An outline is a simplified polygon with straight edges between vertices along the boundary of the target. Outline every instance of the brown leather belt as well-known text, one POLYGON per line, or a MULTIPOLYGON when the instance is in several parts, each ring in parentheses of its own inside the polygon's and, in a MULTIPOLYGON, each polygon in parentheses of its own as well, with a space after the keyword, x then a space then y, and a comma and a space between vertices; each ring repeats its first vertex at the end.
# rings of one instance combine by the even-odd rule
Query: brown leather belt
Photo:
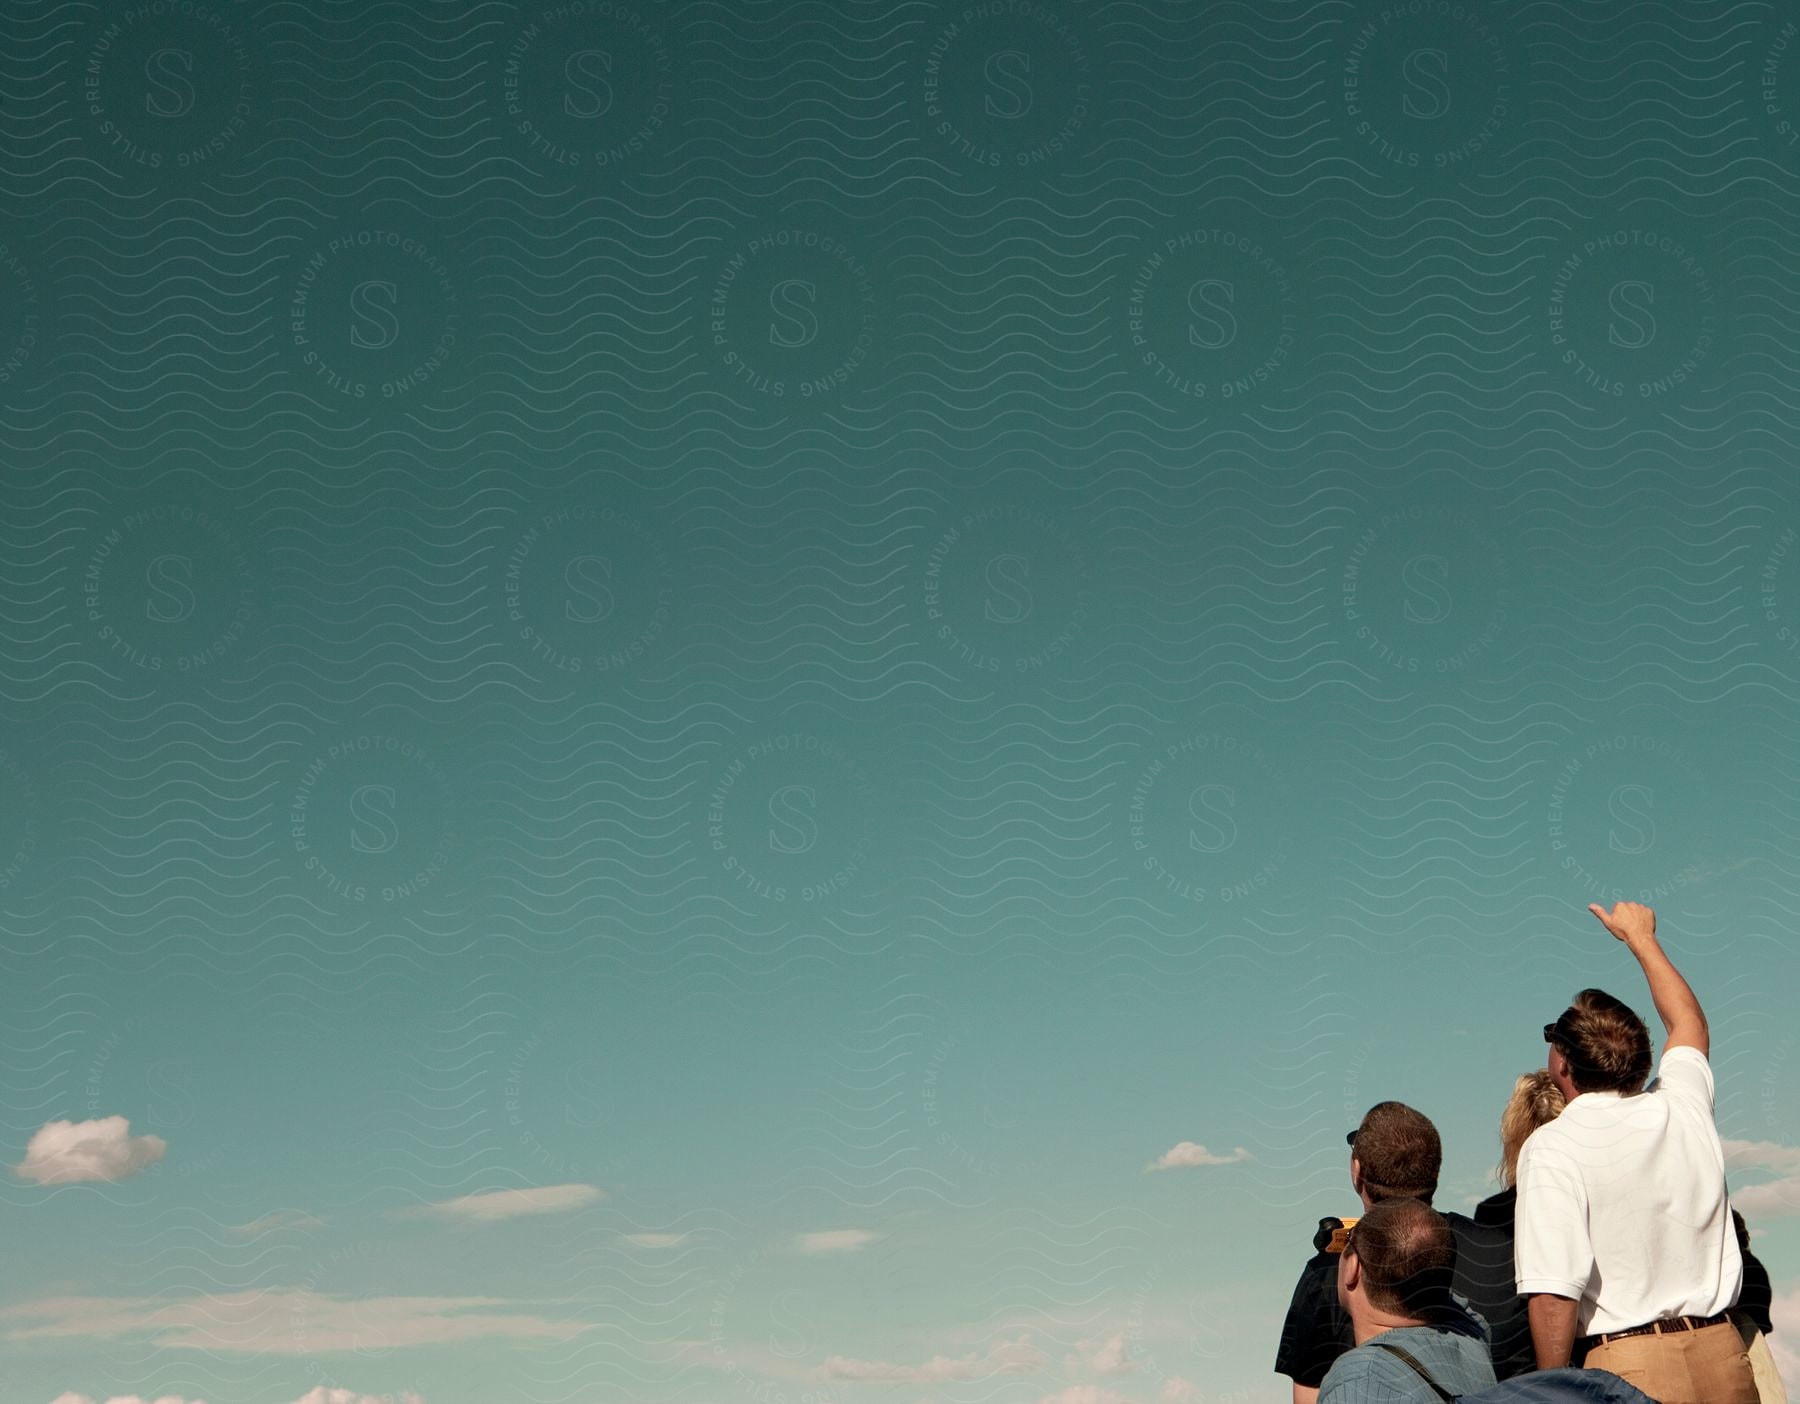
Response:
POLYGON ((1711 1326, 1725 1323, 1729 1319, 1724 1312, 1711 1316, 1685 1316, 1658 1320, 1638 1326, 1596 1336, 1583 1337, 1576 1343, 1579 1348, 1590 1350, 1619 1339, 1643 1335, 1700 1330, 1711 1326))

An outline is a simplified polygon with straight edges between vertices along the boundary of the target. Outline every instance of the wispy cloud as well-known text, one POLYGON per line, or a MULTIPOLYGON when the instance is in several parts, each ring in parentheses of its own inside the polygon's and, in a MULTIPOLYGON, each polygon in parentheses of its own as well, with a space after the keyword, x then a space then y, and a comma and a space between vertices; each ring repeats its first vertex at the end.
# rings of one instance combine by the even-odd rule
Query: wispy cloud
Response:
POLYGON ((1776 1143, 1726 1139, 1721 1142, 1725 1153, 1725 1162, 1728 1169, 1761 1169, 1784 1173, 1800 1174, 1800 1148, 1784 1146, 1776 1143))
POLYGON ((621 1235, 622 1240, 641 1247, 652 1248, 662 1248, 676 1246, 685 1241, 688 1235, 681 1233, 644 1232, 632 1234, 621 1235))
POLYGON ((41 1184, 62 1184, 123 1181, 159 1162, 167 1151, 167 1143, 156 1135, 131 1136, 127 1118, 115 1116, 80 1122, 60 1120, 47 1123, 31 1137, 24 1160, 13 1168, 19 1178, 41 1184))
POLYGON ((550 1319, 505 1309, 510 1304, 499 1298, 405 1297, 337 1298, 302 1290, 266 1290, 226 1294, 208 1294, 179 1299, 78 1297, 49 1298, 0 1309, 0 1339, 13 1342, 58 1339, 140 1339, 156 1347, 280 1355, 309 1355, 433 1345, 485 1339, 567 1340, 594 1328, 590 1322, 550 1319))
POLYGON ((968 1382, 1000 1375, 1037 1373, 1048 1365, 1048 1358, 1021 1336, 1018 1340, 997 1343, 983 1356, 970 1355, 956 1358, 938 1355, 921 1364, 903 1364, 831 1356, 824 1362, 823 1373, 830 1379, 907 1383, 968 1382))
POLYGON ((793 1243, 798 1252, 809 1255, 820 1255, 855 1251, 884 1236, 871 1231, 856 1229, 841 1229, 798 1234, 793 1243))
POLYGON ((1755 1142, 1729 1139, 1723 1141, 1727 1169, 1732 1170, 1759 1170, 1775 1174, 1774 1179, 1734 1190, 1731 1203, 1749 1220, 1800 1214, 1800 1149, 1769 1142, 1755 1142))
POLYGON ((523 1216, 571 1211, 604 1198, 606 1193, 596 1186, 584 1184, 565 1184, 552 1186, 484 1192, 460 1197, 401 1212, 408 1217, 433 1217, 468 1223, 490 1223, 523 1216))
POLYGON ((1066 1359, 1065 1366, 1070 1374, 1089 1373, 1105 1377, 1130 1373, 1134 1367, 1128 1356, 1124 1331, 1118 1331, 1102 1339, 1096 1340, 1085 1339, 1077 1341, 1075 1352, 1066 1359))
POLYGON ((1254 1157, 1244 1147, 1235 1147, 1228 1155, 1209 1151, 1204 1145, 1190 1141, 1184 1141, 1177 1144, 1155 1161, 1150 1162, 1145 1168, 1146 1173, 1175 1169, 1206 1167, 1248 1162, 1254 1157))
POLYGON ((1780 1217, 1786 1215, 1800 1214, 1800 1176, 1790 1176, 1781 1179, 1747 1187, 1732 1194, 1732 1203, 1747 1219, 1780 1217))
POLYGON ((1070 1385, 1059 1392, 1042 1396, 1037 1404, 1129 1404, 1125 1396, 1110 1388, 1089 1384, 1070 1385))
POLYGON ((397 1397, 384 1395, 357 1394, 347 1388, 331 1388, 317 1386, 294 1402, 294 1404, 426 1404, 417 1393, 406 1392, 397 1397))
MULTIPOLYGON (((152 1400, 136 1395, 129 1396, 109 1396, 103 1404, 206 1404, 203 1400, 186 1401, 176 1396, 160 1396, 152 1400)), ((65 1392, 52 1401, 52 1404, 98 1404, 94 1398, 73 1392, 65 1392)))
POLYGON ((1203 1394, 1197 1385, 1181 1377, 1169 1377, 1164 1380, 1159 1397, 1162 1404, 1199 1404, 1203 1394))
POLYGON ((247 1223, 228 1227, 224 1230, 230 1237, 247 1240, 281 1229, 312 1229, 325 1226, 325 1219, 296 1210, 278 1210, 247 1223))

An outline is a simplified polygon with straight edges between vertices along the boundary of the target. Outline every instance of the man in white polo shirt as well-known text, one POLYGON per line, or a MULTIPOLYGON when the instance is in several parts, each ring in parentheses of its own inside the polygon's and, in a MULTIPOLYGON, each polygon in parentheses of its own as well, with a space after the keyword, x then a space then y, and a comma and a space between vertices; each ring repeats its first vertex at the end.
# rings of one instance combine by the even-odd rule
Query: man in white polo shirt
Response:
POLYGON ((1515 1264, 1518 1292, 1526 1297, 1538 1368, 1560 1367, 1582 1352, 1585 1365, 1613 1372, 1664 1404, 1758 1404, 1754 1376, 1740 1336, 1725 1315, 1741 1289, 1742 1262, 1730 1213, 1722 1149, 1714 1120, 1708 1025, 1696 997, 1656 941, 1654 911, 1638 903, 1619 902, 1610 913, 1595 904, 1589 908, 1638 959, 1668 1034, 1657 1081, 1645 1087, 1652 1054, 1648 1030, 1635 1013, 1604 991, 1585 989, 1554 1024, 1545 1026, 1549 1072, 1568 1102, 1564 1113, 1529 1136, 1518 1159, 1515 1264))

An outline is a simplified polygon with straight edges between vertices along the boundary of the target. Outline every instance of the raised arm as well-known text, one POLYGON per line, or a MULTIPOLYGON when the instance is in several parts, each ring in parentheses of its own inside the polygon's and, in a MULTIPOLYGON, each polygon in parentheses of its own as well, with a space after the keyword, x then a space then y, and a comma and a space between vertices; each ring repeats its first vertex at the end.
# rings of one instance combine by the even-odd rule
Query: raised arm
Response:
POLYGON ((1709 1026, 1699 1003, 1687 981, 1677 971, 1657 941, 1654 911, 1646 905, 1621 901, 1608 913, 1600 905, 1590 904, 1589 910, 1633 953, 1644 971, 1654 1003, 1668 1033, 1663 1051, 1680 1046, 1694 1047, 1704 1056, 1710 1055, 1709 1026))

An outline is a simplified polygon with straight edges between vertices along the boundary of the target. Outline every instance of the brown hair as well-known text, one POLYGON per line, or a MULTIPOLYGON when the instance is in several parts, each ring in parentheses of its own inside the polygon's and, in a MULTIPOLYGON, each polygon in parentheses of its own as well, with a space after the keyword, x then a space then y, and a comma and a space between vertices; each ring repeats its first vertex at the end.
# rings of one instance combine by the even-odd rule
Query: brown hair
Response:
POLYGON ((1501 1159, 1495 1175, 1508 1188, 1516 1185, 1518 1156, 1523 1145, 1532 1132, 1558 1117, 1565 1108, 1565 1099, 1546 1069, 1540 1068, 1518 1077, 1500 1120, 1501 1159))
POLYGON ((1642 1090, 1653 1062, 1649 1032, 1642 1019, 1624 1003, 1601 990, 1591 988, 1580 991, 1557 1022, 1551 1042, 1562 1049, 1569 1062, 1571 1078, 1578 1092, 1615 1091, 1629 1094, 1642 1090))
POLYGON ((1449 1308, 1455 1247, 1448 1221, 1428 1205, 1414 1198, 1386 1200, 1365 1212, 1352 1228, 1345 1251, 1358 1259, 1362 1280, 1362 1289, 1371 1306, 1385 1313, 1418 1318, 1449 1308))
POLYGON ((1442 1161, 1441 1139, 1433 1123, 1421 1113, 1401 1103, 1391 1101, 1375 1104, 1365 1115, 1354 1140, 1353 1151, 1361 1166, 1361 1188, 1372 1204, 1395 1198, 1419 1199, 1428 1204, 1435 1193, 1442 1161))

